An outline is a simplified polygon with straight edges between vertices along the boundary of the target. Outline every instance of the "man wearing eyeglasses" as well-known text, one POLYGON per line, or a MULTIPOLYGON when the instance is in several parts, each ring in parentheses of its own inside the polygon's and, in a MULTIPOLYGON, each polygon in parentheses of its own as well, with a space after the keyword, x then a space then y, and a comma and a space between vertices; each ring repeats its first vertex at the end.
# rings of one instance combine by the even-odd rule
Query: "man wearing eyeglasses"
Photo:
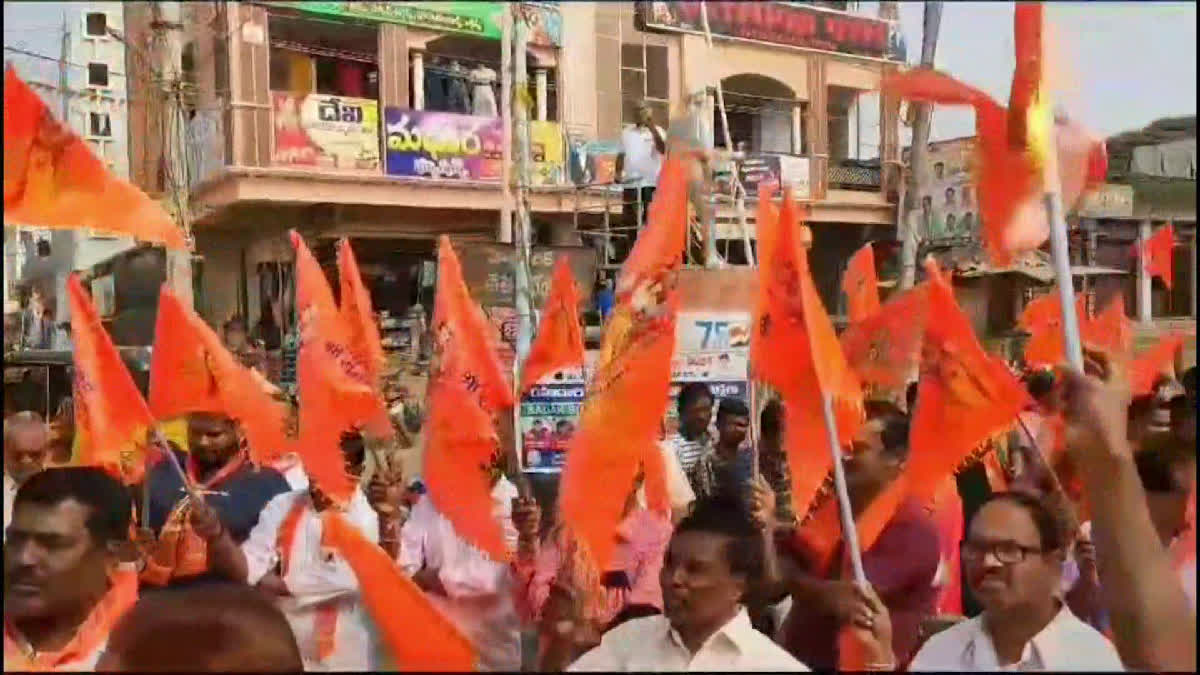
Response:
POLYGON ((1124 669, 1114 646, 1098 631, 1075 616, 1061 600, 1058 592, 1068 539, 1060 518, 1041 498, 1022 493, 1001 493, 993 495, 972 517, 961 550, 967 584, 984 609, 981 614, 934 635, 918 652, 909 666, 909 671, 1120 671, 1124 669))

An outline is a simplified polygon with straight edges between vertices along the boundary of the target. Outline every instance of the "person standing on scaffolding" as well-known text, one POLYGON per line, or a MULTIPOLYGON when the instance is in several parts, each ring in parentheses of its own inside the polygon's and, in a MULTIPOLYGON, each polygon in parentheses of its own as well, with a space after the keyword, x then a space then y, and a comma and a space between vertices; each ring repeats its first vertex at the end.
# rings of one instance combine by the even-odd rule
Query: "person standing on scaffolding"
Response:
POLYGON ((616 174, 625 186, 623 192, 623 226, 628 235, 613 242, 617 261, 622 261, 628 254, 637 235, 638 227, 644 222, 647 209, 653 196, 666 150, 665 131, 653 122, 651 108, 648 102, 643 101, 638 104, 636 112, 636 124, 624 128, 621 138, 621 151, 616 160, 616 174))

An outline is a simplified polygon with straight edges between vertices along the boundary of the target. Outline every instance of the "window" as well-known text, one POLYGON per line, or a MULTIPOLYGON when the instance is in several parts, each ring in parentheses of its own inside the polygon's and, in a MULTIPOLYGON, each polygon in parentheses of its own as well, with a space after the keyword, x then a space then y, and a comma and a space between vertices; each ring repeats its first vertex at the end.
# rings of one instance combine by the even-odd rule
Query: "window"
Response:
POLYGON ((665 128, 669 121, 669 96, 667 47, 640 43, 623 43, 621 47, 621 60, 620 79, 622 106, 622 124, 632 124, 636 122, 637 105, 644 100, 649 103, 655 123, 665 128))
POLYGON ((89 112, 89 135, 99 137, 111 137, 111 123, 109 114, 101 112, 89 112))
POLYGON ((88 64, 88 85, 95 87, 105 87, 109 86, 109 69, 107 64, 93 62, 88 64))
POLYGON ((100 12, 88 12, 85 17, 85 33, 87 37, 107 37, 108 33, 106 13, 100 12))

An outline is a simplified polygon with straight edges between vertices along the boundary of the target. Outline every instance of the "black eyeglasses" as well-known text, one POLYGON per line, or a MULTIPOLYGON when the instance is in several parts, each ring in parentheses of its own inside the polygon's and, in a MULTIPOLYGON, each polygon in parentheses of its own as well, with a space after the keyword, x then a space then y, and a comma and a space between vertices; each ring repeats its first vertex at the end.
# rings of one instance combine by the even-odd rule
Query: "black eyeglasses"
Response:
POLYGON ((980 544, 975 542, 965 541, 960 544, 961 557, 964 561, 975 562, 981 561, 989 552, 999 563, 1007 565, 1016 564, 1022 562, 1030 555, 1040 554, 1044 552, 1041 548, 1023 546, 1014 542, 1000 542, 988 544, 980 544))

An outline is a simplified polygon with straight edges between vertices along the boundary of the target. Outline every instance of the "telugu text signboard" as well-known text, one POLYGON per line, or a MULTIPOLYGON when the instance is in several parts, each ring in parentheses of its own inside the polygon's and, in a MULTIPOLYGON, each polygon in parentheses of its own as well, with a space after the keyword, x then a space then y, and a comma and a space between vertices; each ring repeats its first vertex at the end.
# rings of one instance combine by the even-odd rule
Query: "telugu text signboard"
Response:
MULTIPOLYGON (((898 43, 898 32, 892 31, 889 21, 872 17, 783 2, 705 2, 710 32, 713 36, 766 42, 797 47, 879 58, 892 58, 902 49, 898 43)), ((639 29, 653 31, 704 33, 700 2, 635 2, 635 22, 639 29)))
MULTIPOLYGON (((404 2, 364 2, 354 1, 330 2, 301 0, 297 2, 282 2, 278 4, 308 12, 354 19, 400 24, 442 32, 458 33, 491 40, 502 40, 501 14, 509 7, 509 3, 476 1, 468 2, 457 1, 437 2, 410 1, 404 2)), ((562 45, 562 17, 557 7, 542 4, 532 5, 521 4, 517 8, 519 17, 527 26, 529 43, 540 46, 557 47, 562 45)))
POLYGON ((287 92, 272 92, 274 139, 272 162, 274 166, 297 167, 316 167, 326 170, 377 173, 380 165, 378 104, 376 100, 313 94, 299 97, 287 92))

